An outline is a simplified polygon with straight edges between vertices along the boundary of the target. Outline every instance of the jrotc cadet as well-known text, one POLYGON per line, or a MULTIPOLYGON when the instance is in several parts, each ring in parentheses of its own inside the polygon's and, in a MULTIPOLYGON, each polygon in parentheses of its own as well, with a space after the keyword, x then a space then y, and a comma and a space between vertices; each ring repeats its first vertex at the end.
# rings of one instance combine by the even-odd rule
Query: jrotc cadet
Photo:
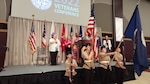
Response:
POLYGON ((84 63, 83 67, 85 80, 83 81, 85 81, 84 84, 92 84, 93 80, 94 70, 95 66, 94 65, 94 53, 91 47, 91 44, 89 43, 87 43, 85 47, 84 45, 81 50, 81 54, 84 61, 84 63))
POLYGON ((107 84, 109 74, 110 70, 109 68, 110 60, 111 60, 110 56, 115 54, 115 52, 111 52, 107 53, 107 50, 105 46, 102 46, 101 48, 101 52, 99 54, 99 65, 98 69, 100 74, 99 73, 100 79, 100 84, 107 84))
POLYGON ((75 59, 74 60, 71 52, 67 52, 67 58, 65 62, 65 66, 66 72, 65 73, 66 83, 64 84, 78 84, 77 77, 76 79, 77 72, 75 70, 77 66, 77 63, 75 59))
POLYGON ((120 48, 117 48, 116 51, 117 53, 113 56, 115 56, 116 66, 115 64, 116 76, 117 81, 116 79, 117 84, 123 84, 123 77, 124 69, 126 69, 125 65, 124 67, 123 59, 123 55, 119 52, 121 52, 120 48))

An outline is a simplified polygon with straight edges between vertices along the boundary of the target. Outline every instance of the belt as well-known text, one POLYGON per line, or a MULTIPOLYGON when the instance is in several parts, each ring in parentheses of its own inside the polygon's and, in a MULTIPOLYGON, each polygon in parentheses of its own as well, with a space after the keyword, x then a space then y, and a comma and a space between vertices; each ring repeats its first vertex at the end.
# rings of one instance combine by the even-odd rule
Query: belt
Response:
POLYGON ((86 60, 83 62, 92 62, 92 60, 86 60))
POLYGON ((109 61, 100 61, 101 64, 105 64, 111 62, 109 61))
POLYGON ((123 62, 118 62, 121 64, 123 64, 123 62))

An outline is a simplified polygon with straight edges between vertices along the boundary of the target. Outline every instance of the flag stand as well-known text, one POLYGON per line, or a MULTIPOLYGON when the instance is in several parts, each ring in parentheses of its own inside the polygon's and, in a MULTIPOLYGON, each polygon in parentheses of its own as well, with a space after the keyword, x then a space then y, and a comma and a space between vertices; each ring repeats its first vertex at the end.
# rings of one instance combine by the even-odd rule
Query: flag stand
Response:
POLYGON ((33 52, 32 54, 32 61, 31 65, 34 65, 33 58, 33 52))
MULTIPOLYGON (((42 42, 41 45, 43 49, 44 47, 45 52, 44 50, 45 56, 49 56, 47 54, 47 48, 46 35, 46 30, 45 26, 46 22, 46 18, 43 22, 44 22, 44 26, 43 31, 41 28, 42 33, 42 37, 41 40, 42 38, 42 42)), ((44 61, 45 65, 47 62, 45 58, 44 60, 45 62, 44 61)), ((49 58, 48 57, 48 59, 49 59, 49 58)), ((48 63, 49 63, 49 62, 48 61, 48 63)))
POLYGON ((140 0, 137 2, 137 6, 138 4, 139 6, 140 0))

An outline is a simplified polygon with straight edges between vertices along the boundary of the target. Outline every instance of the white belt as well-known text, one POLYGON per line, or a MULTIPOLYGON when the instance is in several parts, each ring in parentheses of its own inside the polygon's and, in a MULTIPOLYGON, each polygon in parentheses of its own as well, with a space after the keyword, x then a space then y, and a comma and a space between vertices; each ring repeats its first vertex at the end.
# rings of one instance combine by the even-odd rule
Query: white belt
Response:
POLYGON ((121 64, 123 64, 123 62, 118 62, 121 64))
POLYGON ((92 62, 92 60, 85 60, 85 62, 92 62))
POLYGON ((100 63, 104 64, 105 63, 109 63, 109 61, 100 61, 100 63))

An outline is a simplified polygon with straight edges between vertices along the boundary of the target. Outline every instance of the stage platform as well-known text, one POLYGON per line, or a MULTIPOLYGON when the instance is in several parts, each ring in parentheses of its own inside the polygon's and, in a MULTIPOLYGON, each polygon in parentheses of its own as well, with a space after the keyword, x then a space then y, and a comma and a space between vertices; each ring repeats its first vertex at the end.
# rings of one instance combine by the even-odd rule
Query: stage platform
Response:
MULTIPOLYGON (((37 65, 39 66, 35 65, 30 65, 14 66, 9 66, 4 68, 2 72, 0 72, 0 84, 65 84, 64 81, 65 66, 64 64, 60 64, 55 66, 47 65, 37 65)), ((134 72, 133 63, 126 63, 127 66, 128 76, 124 76, 124 81, 133 80, 135 79, 134 72)), ((77 76, 79 84, 83 84, 84 76, 82 67, 77 67, 76 71, 78 72, 77 76)), ((110 79, 108 80, 110 83, 114 83, 115 81, 115 69, 114 65, 115 63, 113 62, 112 70, 113 70, 110 74, 110 79)), ((99 84, 100 78, 99 78, 97 69, 98 63, 95 63, 96 69, 95 67, 94 83, 92 84, 99 84)))

